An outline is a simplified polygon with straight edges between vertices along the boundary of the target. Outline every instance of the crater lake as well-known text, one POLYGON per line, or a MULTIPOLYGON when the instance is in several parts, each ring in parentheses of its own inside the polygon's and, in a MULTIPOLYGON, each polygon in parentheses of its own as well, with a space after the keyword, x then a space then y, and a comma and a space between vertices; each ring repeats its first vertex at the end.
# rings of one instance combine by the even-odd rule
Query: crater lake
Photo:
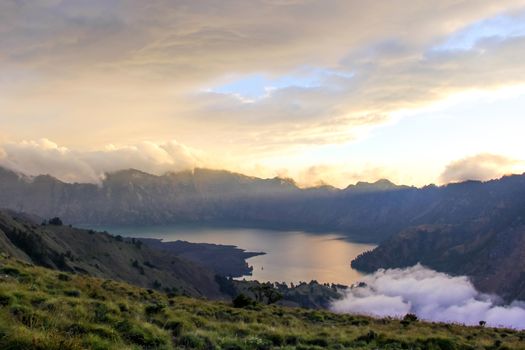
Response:
POLYGON ((314 280, 323 283, 337 283, 349 285, 357 281, 363 275, 350 267, 350 262, 361 253, 376 247, 372 244, 353 242, 344 234, 332 232, 314 233, 297 230, 288 231, 254 228, 229 227, 195 224, 181 224, 165 226, 120 227, 110 227, 96 228, 105 230, 114 235, 139 238, 154 238, 169 241, 181 240, 196 243, 211 243, 225 245, 233 245, 250 252, 262 252, 266 254, 256 256, 247 260, 248 264, 253 266, 253 272, 251 276, 240 277, 249 280, 296 283, 302 281, 308 282, 314 280))

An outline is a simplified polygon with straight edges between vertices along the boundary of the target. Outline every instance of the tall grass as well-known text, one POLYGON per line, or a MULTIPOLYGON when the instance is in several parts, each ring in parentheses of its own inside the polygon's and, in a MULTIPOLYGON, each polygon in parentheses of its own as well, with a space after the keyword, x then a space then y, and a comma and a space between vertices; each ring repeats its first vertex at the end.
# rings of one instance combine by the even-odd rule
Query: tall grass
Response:
POLYGON ((525 334, 514 330, 464 326, 392 319, 375 319, 361 316, 339 315, 324 311, 274 306, 249 305, 244 308, 234 308, 230 302, 215 302, 178 296, 170 297, 155 291, 138 288, 124 283, 85 276, 62 273, 22 263, 4 256, 0 258, 0 349, 214 349, 427 349, 431 350, 476 349, 525 349, 525 334))

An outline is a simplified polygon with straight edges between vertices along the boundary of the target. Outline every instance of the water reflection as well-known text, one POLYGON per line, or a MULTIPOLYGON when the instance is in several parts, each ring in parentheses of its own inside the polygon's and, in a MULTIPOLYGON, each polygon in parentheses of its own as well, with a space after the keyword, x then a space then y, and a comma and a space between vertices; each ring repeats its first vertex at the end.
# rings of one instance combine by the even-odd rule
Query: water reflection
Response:
POLYGON ((245 278, 263 281, 273 281, 294 282, 316 280, 320 282, 330 282, 346 284, 350 284, 358 280, 361 274, 350 267, 350 261, 362 252, 373 249, 375 245, 356 243, 342 239, 341 235, 332 233, 309 233, 301 231, 279 231, 262 229, 214 227, 191 225, 176 225, 176 226, 120 228, 107 228, 112 233, 135 237, 142 237, 161 238, 167 241, 180 240, 201 243, 210 243, 234 245, 249 251, 262 251, 268 254, 251 258, 247 262, 254 267, 253 275, 245 278))

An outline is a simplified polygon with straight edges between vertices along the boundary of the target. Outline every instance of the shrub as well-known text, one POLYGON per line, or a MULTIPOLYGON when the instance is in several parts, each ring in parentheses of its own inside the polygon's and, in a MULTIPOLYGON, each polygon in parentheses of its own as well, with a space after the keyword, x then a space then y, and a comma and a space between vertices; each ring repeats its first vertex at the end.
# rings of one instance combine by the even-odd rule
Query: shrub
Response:
POLYGON ((68 334, 74 336, 82 335, 87 333, 87 328, 83 325, 79 323, 73 323, 69 325, 63 330, 68 334))
POLYGON ((317 338, 310 339, 306 342, 310 345, 314 345, 319 346, 324 348, 328 347, 329 344, 327 339, 323 337, 315 337, 317 338))
POLYGON ((415 322, 418 321, 418 317, 414 314, 413 313, 409 313, 405 315, 403 319, 404 320, 411 322, 415 322))
POLYGON ((267 350, 272 348, 272 347, 271 343, 258 337, 254 336, 250 337, 246 340, 247 347, 248 349, 267 350))
POLYGON ((184 328, 184 324, 182 321, 176 320, 170 320, 165 324, 165 328, 171 331, 172 335, 175 337, 177 337, 181 335, 182 331, 184 328))
POLYGON ((20 305, 16 304, 18 305, 12 305, 10 310, 12 315, 18 319, 21 323, 27 326, 31 326, 34 320, 34 316, 35 316, 31 308, 28 307, 24 305, 20 305))
POLYGON ((128 312, 129 310, 128 306, 124 303, 118 303, 119 310, 122 312, 128 312))
POLYGON ((60 226, 64 225, 63 224, 62 220, 58 217, 53 217, 55 218, 51 218, 48 222, 49 225, 60 226))
POLYGON ((136 259, 132 261, 132 266, 137 269, 138 269, 141 274, 144 275, 145 273, 143 266, 141 266, 139 262, 136 259))
POLYGON ((324 317, 321 313, 316 311, 312 311, 307 314, 307 318, 311 321, 316 322, 322 322, 324 321, 324 317))
POLYGON ((59 279, 57 280, 64 281, 70 281, 71 279, 72 278, 68 275, 63 273, 59 273, 57 277, 59 279))
POLYGON ((10 295, 5 294, 1 293, 3 294, 0 294, 0 306, 6 306, 10 304, 12 299, 10 295))
POLYGON ((187 334, 178 338, 177 343, 182 346, 187 348, 194 349, 204 349, 206 344, 205 340, 199 336, 191 334, 187 334))
POLYGON ((409 313, 408 315, 407 313, 401 321, 401 324, 406 327, 412 323, 417 321, 418 319, 416 315, 414 314, 409 313))
POLYGON ((266 334, 265 337, 267 339, 275 346, 280 346, 284 344, 285 342, 284 336, 280 334, 276 333, 269 333, 271 334, 266 334))
POLYGON ((156 314, 164 310, 166 306, 167 305, 165 305, 161 303, 152 303, 154 304, 150 304, 145 307, 145 311, 146 315, 151 315, 156 314))
POLYGON ((110 316, 112 312, 108 306, 105 303, 101 302, 96 302, 93 304, 94 312, 94 318, 96 322, 100 322, 105 323, 110 321, 110 316))
POLYGON ((423 342, 425 347, 426 348, 444 350, 453 350, 457 349, 457 347, 455 343, 451 339, 443 338, 430 338, 423 342))
POLYGON ((72 297, 80 297, 81 294, 80 291, 76 290, 67 290, 65 292, 64 290, 64 294, 67 296, 72 297))
POLYGON ((7 266, 5 267, 3 267, 0 271, 4 274, 13 277, 19 277, 21 274, 20 270, 16 268, 7 266))
POLYGON ((357 338, 356 341, 363 341, 367 343, 369 343, 377 339, 378 337, 378 335, 372 330, 371 330, 366 334, 362 335, 357 338))
POLYGON ((256 305, 256 303, 254 300, 242 293, 233 299, 233 306, 237 308, 244 308, 256 305))
POLYGON ((123 338, 135 344, 145 348, 158 348, 163 345, 168 345, 168 340, 160 334, 152 331, 152 329, 144 324, 138 325, 133 323, 129 320, 124 320, 117 324, 116 328, 123 338))
POLYGON ((144 262, 143 264, 148 267, 151 268, 156 268, 156 266, 150 262, 148 261, 144 261, 144 262))

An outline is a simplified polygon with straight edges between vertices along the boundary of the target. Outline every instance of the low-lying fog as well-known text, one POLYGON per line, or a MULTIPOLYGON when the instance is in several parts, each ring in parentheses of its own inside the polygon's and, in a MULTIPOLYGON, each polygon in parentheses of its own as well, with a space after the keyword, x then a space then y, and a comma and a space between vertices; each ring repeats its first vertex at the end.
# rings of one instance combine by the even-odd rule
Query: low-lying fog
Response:
POLYGON ((498 297, 481 293, 477 291, 468 278, 463 276, 455 277, 429 269, 418 264, 412 267, 404 269, 396 269, 380 270, 361 279, 364 284, 347 290, 345 298, 332 304, 332 310, 339 313, 349 313, 366 314, 379 317, 402 317, 408 313, 416 314, 420 319, 431 321, 460 323, 470 325, 478 325, 480 321, 485 321, 488 326, 505 327, 520 329, 525 329, 525 303, 517 301, 510 304, 503 304, 498 297))

